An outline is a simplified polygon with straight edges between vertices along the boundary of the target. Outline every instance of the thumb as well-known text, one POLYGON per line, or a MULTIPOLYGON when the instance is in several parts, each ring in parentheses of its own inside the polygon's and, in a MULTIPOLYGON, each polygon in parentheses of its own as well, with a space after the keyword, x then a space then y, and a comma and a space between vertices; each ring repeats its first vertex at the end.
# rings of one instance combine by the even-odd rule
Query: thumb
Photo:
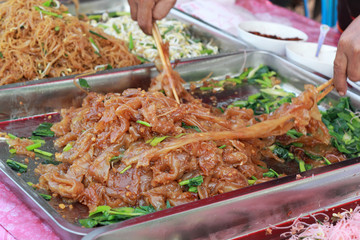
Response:
POLYGON ((153 17, 155 20, 159 20, 165 17, 167 17, 166 16, 174 5, 175 5, 176 1, 177 0, 160 0, 155 6, 153 12, 153 17))
POLYGON ((347 71, 346 73, 347 65, 348 63, 347 58, 343 52, 341 50, 340 52, 338 51, 335 58, 334 63, 334 76, 333 76, 335 88, 336 88, 339 94, 339 95, 343 96, 346 94, 347 88, 347 71))

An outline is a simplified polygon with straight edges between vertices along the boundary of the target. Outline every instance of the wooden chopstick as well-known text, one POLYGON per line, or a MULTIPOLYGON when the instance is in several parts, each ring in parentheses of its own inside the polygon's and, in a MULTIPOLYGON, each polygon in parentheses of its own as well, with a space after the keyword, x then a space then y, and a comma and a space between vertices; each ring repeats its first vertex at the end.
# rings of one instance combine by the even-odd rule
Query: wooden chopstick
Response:
POLYGON ((322 99, 329 93, 334 89, 333 79, 330 79, 330 80, 317 87, 318 94, 317 101, 320 101, 322 99))
POLYGON ((167 76, 171 87, 175 98, 177 103, 180 104, 180 101, 175 88, 173 78, 171 74, 172 69, 169 58, 165 56, 162 45, 163 45, 162 38, 156 22, 153 23, 152 32, 153 36, 158 50, 163 67, 163 69, 165 72, 167 76))

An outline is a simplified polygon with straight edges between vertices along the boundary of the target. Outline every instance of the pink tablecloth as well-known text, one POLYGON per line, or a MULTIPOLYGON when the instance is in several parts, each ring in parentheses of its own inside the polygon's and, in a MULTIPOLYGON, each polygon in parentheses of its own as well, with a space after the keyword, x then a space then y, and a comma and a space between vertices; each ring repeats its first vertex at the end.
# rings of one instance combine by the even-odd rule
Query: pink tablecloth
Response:
MULTIPOLYGON (((178 7, 188 11, 192 11, 195 15, 202 9, 193 9, 195 7, 205 3, 208 10, 212 14, 202 13, 200 12, 204 19, 209 18, 209 22, 214 15, 221 16, 221 22, 218 17, 214 25, 218 24, 222 24, 228 31, 232 31, 231 24, 236 24, 237 22, 249 19, 258 19, 276 22, 286 23, 302 30, 307 33, 311 42, 316 42, 318 36, 320 24, 305 17, 280 7, 275 6, 266 0, 237 0, 235 6, 232 0, 221 0, 211 1, 213 5, 209 5, 210 1, 182 0, 177 3, 178 7), (196 4, 191 6, 191 1, 196 4)), ((50 240, 59 239, 52 230, 48 227, 37 217, 8 189, 0 182, 0 239, 13 240, 13 239, 22 240, 33 239, 50 240)), ((325 43, 331 45, 336 46, 340 35, 336 30, 331 29, 326 39, 325 43)))

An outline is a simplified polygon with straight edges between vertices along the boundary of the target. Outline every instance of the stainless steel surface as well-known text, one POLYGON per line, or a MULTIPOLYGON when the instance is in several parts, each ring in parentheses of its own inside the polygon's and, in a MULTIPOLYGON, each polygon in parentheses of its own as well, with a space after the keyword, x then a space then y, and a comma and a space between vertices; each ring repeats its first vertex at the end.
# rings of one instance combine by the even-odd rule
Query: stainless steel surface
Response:
MULTIPOLYGON (((353 175, 359 167, 356 161, 352 160, 305 172, 316 176, 297 181, 294 175, 217 196, 133 219, 106 227, 97 228, 95 233, 84 239, 111 239, 115 237, 130 239, 172 239, 207 238, 212 234, 229 237, 241 235, 263 227, 268 224, 282 221, 288 218, 289 209, 295 214, 301 211, 307 211, 339 201, 353 197, 357 194, 357 189, 359 180, 357 174, 353 175), (355 163, 351 168, 346 166, 355 163)), ((267 65, 279 73, 285 80, 284 87, 288 90, 298 93, 302 90, 305 83, 320 84, 325 80, 298 67, 275 55, 259 51, 249 51, 245 53, 236 53, 223 56, 215 56, 202 61, 191 61, 180 63, 176 69, 186 81, 199 80, 205 77, 212 71, 214 78, 222 78, 228 75, 235 75, 241 73, 242 67, 257 66, 261 64, 267 65)), ((0 111, 5 116, 13 118, 44 114, 54 112, 58 109, 80 103, 83 93, 73 85, 73 79, 64 79, 52 83, 46 82, 24 87, 17 87, 0 91, 0 111)), ((50 204, 39 197, 26 183, 29 179, 36 179, 36 175, 31 176, 24 174, 19 178, 8 166, 2 163, 10 156, 6 145, 0 145, 0 172, 1 180, 37 214, 49 224, 64 239, 79 239, 91 230, 82 228, 63 219, 50 204)), ((113 91, 118 92, 130 87, 141 87, 146 88, 151 78, 157 75, 157 71, 153 65, 149 64, 141 68, 118 72, 113 72, 86 78, 92 91, 103 92, 113 91)), ((36 123, 40 117, 23 120, 0 122, 0 131, 15 133, 19 132, 24 133, 36 123)), ((251 88, 239 88, 236 98, 243 99, 254 93, 255 89, 251 88)), ((353 93, 348 93, 356 107, 360 107, 360 98, 353 93)), ((322 105, 325 109, 328 103, 338 98, 336 93, 330 93, 327 101, 322 105)))
MULTIPOLYGON (((248 48, 246 43, 232 35, 225 32, 207 23, 193 17, 176 9, 172 9, 169 14, 168 18, 178 19, 180 21, 190 25, 190 32, 195 37, 203 40, 208 43, 210 40, 218 46, 220 55, 222 54, 238 52, 248 48)), ((79 11, 84 14, 97 13, 108 11, 130 11, 130 10, 127 0, 88 0, 86 1, 80 1, 79 11)), ((74 78, 74 75, 62 77, 41 79, 11 84, 0 86, 0 90, 14 87, 31 85, 50 81, 54 82, 65 79, 74 78)), ((70 1, 63 1, 68 6, 70 11, 75 15, 74 6, 66 3, 70 1)), ((115 71, 119 71, 120 69, 100 71, 97 74, 101 74, 115 71)), ((212 56, 200 56, 192 59, 193 60, 198 60, 205 59, 212 56)), ((137 66, 122 68, 126 70, 142 67, 141 64, 137 66)), ((184 61, 192 60, 190 59, 182 59, 184 61)), ((0 117, 1 115, 1 108, 0 110, 0 117)))

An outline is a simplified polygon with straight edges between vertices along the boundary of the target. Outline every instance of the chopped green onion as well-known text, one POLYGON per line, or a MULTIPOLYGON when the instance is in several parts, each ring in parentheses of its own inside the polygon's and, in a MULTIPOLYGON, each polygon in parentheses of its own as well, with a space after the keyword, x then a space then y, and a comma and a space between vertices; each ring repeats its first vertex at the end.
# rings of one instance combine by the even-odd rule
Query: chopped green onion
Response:
POLYGON ((263 177, 279 177, 279 174, 274 170, 270 168, 268 172, 264 173, 263 172, 263 177))
POLYGON ((138 123, 148 127, 151 127, 151 124, 147 122, 139 120, 137 120, 136 123, 138 123))
POLYGON ((198 132, 202 132, 201 131, 197 126, 190 126, 185 124, 187 123, 182 122, 182 123, 181 127, 185 129, 193 129, 198 132))
POLYGON ((222 149, 226 147, 227 146, 225 144, 219 147, 217 148, 222 149))
POLYGON ((89 37, 89 42, 90 40, 91 45, 94 49, 96 54, 100 56, 101 56, 100 53, 100 51, 93 38, 91 37, 89 37))
POLYGON ((58 27, 57 25, 54 29, 55 31, 59 31, 60 29, 59 25, 58 27))
POLYGON ((39 193, 40 196, 43 197, 46 201, 50 201, 52 197, 50 195, 39 193))
POLYGON ((133 166, 129 165, 126 167, 121 171, 120 170, 120 174, 122 174, 126 172, 126 171, 132 167, 133 166))
POLYGON ((134 49, 134 45, 132 33, 130 31, 129 38, 129 48, 130 50, 134 49))
POLYGON ((289 129, 291 130, 287 131, 286 135, 289 136, 294 139, 298 138, 302 136, 303 136, 303 134, 299 132, 294 129, 289 129))
POLYGON ((110 18, 118 17, 123 16, 130 15, 130 12, 120 11, 116 11, 114 12, 109 12, 108 15, 110 18))
POLYGON ((174 29, 174 28, 173 24, 172 26, 168 27, 166 31, 164 31, 163 35, 165 35, 170 32, 170 31, 174 29))
POLYGON ((0 58, 3 59, 4 58, 2 52, 0 52, 0 58))
POLYGON ((148 143, 152 146, 153 146, 153 147, 157 145, 164 140, 170 136, 164 136, 160 137, 154 137, 151 139, 145 142, 148 143))
POLYGON ((331 165, 331 162, 325 157, 323 157, 324 161, 326 165, 331 165))
POLYGON ((305 162, 302 160, 298 159, 298 161, 300 172, 305 172, 306 170, 305 166, 305 162))
POLYGON ((200 90, 203 91, 209 91, 213 89, 213 87, 200 87, 200 90))
POLYGON ((52 123, 45 122, 40 124, 39 125, 36 130, 32 133, 32 135, 36 136, 49 137, 53 137, 55 132, 51 131, 52 123))
POLYGON ((188 192, 192 192, 197 193, 198 191, 196 186, 191 186, 193 187, 189 187, 188 192))
POLYGON ((188 185, 189 187, 196 186, 200 186, 203 182, 203 177, 204 176, 200 175, 199 176, 179 182, 180 187, 181 186, 188 185))
POLYGON ((107 38, 98 33, 91 30, 89 30, 90 33, 99 37, 103 39, 107 40, 107 38))
POLYGON ((252 179, 254 180, 258 180, 255 176, 251 176, 252 179))
POLYGON ((41 163, 44 164, 49 164, 58 165, 62 162, 58 161, 55 161, 47 159, 46 159, 41 163))
POLYGON ((26 146, 26 150, 31 151, 37 148, 40 148, 41 147, 41 143, 39 142, 33 144, 32 145, 26 146))
POLYGON ((24 173, 28 170, 27 169, 28 166, 24 164, 17 162, 13 160, 8 159, 6 162, 9 167, 16 171, 20 173, 24 173))
POLYGON ((8 135, 10 139, 16 139, 18 137, 10 133, 6 134, 8 135))
POLYGON ((292 143, 293 146, 298 147, 303 147, 303 143, 293 142, 295 143, 292 143))
POLYGON ((16 153, 16 149, 9 149, 9 151, 11 154, 15 154, 16 153))
POLYGON ((175 136, 175 138, 179 138, 187 134, 185 133, 180 133, 179 135, 175 136))
POLYGON ((52 16, 59 18, 63 18, 63 16, 52 12, 50 11, 44 10, 37 6, 34 6, 35 10, 36 10, 44 14, 52 16))
POLYGON ((68 151, 72 148, 72 144, 70 143, 69 143, 63 148, 63 152, 67 152, 68 151))
POLYGON ((53 0, 49 0, 44 3, 42 5, 46 7, 50 7, 53 3, 53 0))
POLYGON ((113 28, 117 34, 120 34, 120 30, 116 24, 114 22, 112 26, 113 28))
POLYGON ((121 154, 120 155, 112 157, 109 161, 111 162, 112 161, 118 160, 123 158, 123 156, 125 155, 121 154))
POLYGON ((257 181, 255 180, 248 180, 248 184, 251 185, 252 185, 257 181))
POLYGON ((102 15, 90 15, 89 14, 88 19, 93 20, 100 21, 102 19, 102 15))
POLYGON ((44 151, 39 149, 34 149, 34 152, 38 153, 45 156, 49 157, 53 156, 53 154, 49 152, 44 151))
POLYGON ((150 62, 150 60, 140 56, 136 56, 141 62, 142 63, 146 62, 150 62))

